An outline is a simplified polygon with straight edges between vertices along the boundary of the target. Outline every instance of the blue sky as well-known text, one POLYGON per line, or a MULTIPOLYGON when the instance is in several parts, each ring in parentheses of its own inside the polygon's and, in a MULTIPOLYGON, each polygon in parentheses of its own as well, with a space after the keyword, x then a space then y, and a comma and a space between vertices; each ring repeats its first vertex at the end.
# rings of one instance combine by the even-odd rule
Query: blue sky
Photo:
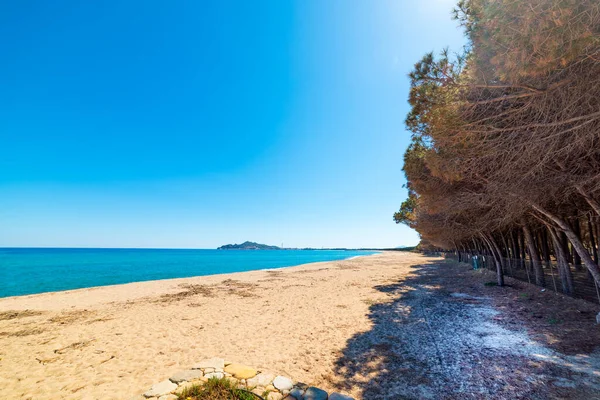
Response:
POLYGON ((81 1, 24 1, 2 2, 0 16, 0 246, 181 247, 213 248, 222 244, 248 240, 295 247, 391 247, 418 243, 418 235, 406 227, 393 224, 392 216, 405 196, 401 157, 410 139, 402 124, 407 111, 408 73, 425 51, 461 48, 465 38, 450 17, 452 0, 425 0, 171 1, 85 2, 81 1))

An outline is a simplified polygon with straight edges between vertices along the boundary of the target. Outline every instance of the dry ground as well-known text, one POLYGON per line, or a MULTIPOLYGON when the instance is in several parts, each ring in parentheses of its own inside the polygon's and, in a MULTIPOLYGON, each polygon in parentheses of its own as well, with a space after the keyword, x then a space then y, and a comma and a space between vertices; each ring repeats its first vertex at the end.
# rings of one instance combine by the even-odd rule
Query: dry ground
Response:
POLYGON ((535 286, 508 279, 508 287, 485 286, 496 277, 487 271, 473 271, 468 265, 442 260, 430 260, 412 267, 412 273, 393 283, 375 287, 389 298, 371 306, 369 316, 373 322, 372 330, 352 336, 337 363, 336 376, 342 388, 360 388, 361 396, 367 399, 600 399, 600 353, 591 353, 600 347, 600 328, 595 323, 595 315, 600 309, 598 305, 542 291, 535 286))

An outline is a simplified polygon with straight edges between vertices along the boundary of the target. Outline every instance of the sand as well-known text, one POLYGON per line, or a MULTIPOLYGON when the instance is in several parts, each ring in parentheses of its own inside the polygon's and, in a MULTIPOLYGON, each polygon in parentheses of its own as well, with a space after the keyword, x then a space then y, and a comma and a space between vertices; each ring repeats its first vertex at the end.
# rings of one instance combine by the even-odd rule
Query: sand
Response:
POLYGON ((433 260, 412 253, 386 252, 380 254, 348 260, 310 264, 282 269, 136 283, 0 299, 0 379, 1 397, 7 399, 126 399, 143 392, 154 383, 158 382, 202 359, 214 356, 287 375, 296 380, 330 389, 337 379, 335 365, 350 338, 370 329, 369 306, 386 299, 386 294, 376 289, 377 285, 391 284, 411 275, 411 266, 433 260))

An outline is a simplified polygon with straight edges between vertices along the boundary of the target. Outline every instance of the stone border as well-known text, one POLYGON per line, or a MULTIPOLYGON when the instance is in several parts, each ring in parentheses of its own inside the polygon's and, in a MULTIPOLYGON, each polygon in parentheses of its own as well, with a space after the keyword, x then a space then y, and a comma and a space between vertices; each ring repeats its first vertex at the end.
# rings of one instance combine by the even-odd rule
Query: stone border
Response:
POLYGON ((211 378, 227 378, 239 387, 250 391, 262 397, 266 400, 354 400, 352 397, 338 393, 329 394, 325 391, 316 387, 311 387, 300 382, 294 382, 290 378, 265 371, 260 371, 245 365, 226 361, 216 357, 203 360, 196 364, 190 369, 178 372, 166 380, 155 384, 141 396, 134 397, 135 400, 178 400, 177 394, 189 387, 203 384, 211 378))

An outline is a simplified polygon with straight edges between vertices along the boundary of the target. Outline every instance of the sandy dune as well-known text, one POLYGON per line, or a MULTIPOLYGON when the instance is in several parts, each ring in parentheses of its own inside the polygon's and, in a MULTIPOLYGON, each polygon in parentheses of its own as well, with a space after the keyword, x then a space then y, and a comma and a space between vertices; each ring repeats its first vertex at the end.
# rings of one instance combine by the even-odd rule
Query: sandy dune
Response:
POLYGON ((387 296, 373 286, 392 283, 411 273, 411 265, 427 262, 427 258, 414 254, 389 252, 345 261, 318 263, 284 269, 138 283, 19 297, 0 299, 0 386, 3 399, 127 399, 146 390, 150 385, 161 380, 201 359, 216 356, 289 375, 294 379, 328 388, 336 381, 334 365, 350 337, 370 329, 369 306, 387 296))

